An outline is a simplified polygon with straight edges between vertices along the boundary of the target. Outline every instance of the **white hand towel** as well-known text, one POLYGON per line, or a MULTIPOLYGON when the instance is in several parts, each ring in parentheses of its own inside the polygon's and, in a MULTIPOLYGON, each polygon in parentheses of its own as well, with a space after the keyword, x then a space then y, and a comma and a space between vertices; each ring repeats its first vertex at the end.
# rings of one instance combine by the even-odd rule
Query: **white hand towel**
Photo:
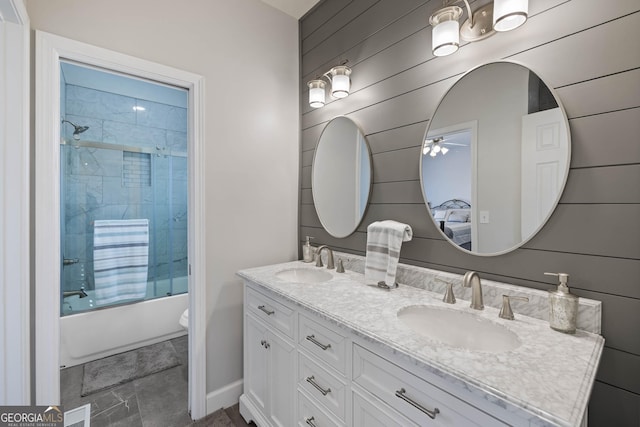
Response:
POLYGON ((148 219, 134 219, 130 220, 94 220, 94 273, 96 302, 99 306, 134 299, 142 299, 146 297, 147 279, 149 235, 148 230, 148 219))
POLYGON ((393 220, 386 220, 384 221, 374 222, 367 227, 367 241, 365 265, 365 279, 377 282, 383 282, 390 288, 395 287, 395 281, 396 273, 402 242, 412 240, 412 230, 410 226, 393 220))

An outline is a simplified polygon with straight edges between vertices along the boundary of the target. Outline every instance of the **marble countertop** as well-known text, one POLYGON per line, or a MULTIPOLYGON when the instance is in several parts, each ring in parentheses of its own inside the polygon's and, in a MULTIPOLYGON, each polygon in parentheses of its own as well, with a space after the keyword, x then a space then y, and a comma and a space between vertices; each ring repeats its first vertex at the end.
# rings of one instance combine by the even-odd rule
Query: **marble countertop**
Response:
POLYGON ((548 322, 521 315, 514 308, 516 319, 512 321, 500 319, 497 308, 487 307, 481 311, 470 309, 468 301, 459 300, 454 306, 442 302, 442 295, 402 284, 391 291, 382 290, 366 282, 363 274, 347 270, 343 275, 323 268, 332 274, 332 279, 324 283, 310 284, 286 282, 276 277, 277 272, 290 268, 317 268, 299 261, 247 269, 238 272, 239 276, 257 284, 295 304, 313 311, 330 322, 349 329, 366 340, 389 350, 452 384, 463 387, 480 398, 491 401, 520 417, 529 418, 532 425, 578 426, 586 408, 605 340, 599 335, 579 330, 573 335, 563 334, 549 328, 548 322), (411 305, 428 305, 465 311, 502 325, 516 334, 522 343, 517 349, 508 352, 496 353, 464 350, 446 346, 416 333, 397 317, 398 310, 411 305))

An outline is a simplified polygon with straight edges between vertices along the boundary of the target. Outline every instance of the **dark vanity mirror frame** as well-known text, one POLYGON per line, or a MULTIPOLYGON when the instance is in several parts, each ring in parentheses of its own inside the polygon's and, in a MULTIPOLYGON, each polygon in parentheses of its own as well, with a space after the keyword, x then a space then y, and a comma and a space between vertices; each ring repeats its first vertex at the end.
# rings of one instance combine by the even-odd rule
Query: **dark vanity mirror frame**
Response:
POLYGON ((352 119, 343 115, 334 117, 328 121, 319 137, 315 147, 312 163, 311 179, 312 195, 315 209, 321 224, 327 233, 336 238, 345 238, 353 234, 359 227, 367 212, 372 191, 373 185, 373 165, 371 148, 365 134, 360 126, 352 119), (314 190, 314 174, 316 170, 316 164, 318 149, 329 126, 333 122, 338 119, 345 119, 350 121, 354 126, 362 137, 362 141, 367 152, 368 165, 369 169, 369 183, 366 197, 364 200, 364 207, 358 221, 354 221, 354 225, 348 232, 338 233, 326 224, 326 218, 324 221, 318 208, 318 201, 316 193, 314 190))
MULTIPOLYGON (((571 163, 571 135, 567 115, 559 97, 552 87, 545 83, 538 73, 533 70, 528 66, 516 61, 504 60, 484 63, 469 70, 448 88, 439 101, 435 110, 429 121, 420 146, 420 163, 419 167, 420 173, 420 181, 421 189, 426 208, 428 209, 427 214, 442 236, 457 249, 467 254, 481 256, 494 256, 506 254, 520 248, 540 232, 556 209, 566 187, 571 163), (561 111, 567 140, 566 163, 562 178, 562 183, 556 196, 554 201, 550 206, 549 210, 544 218, 530 234, 521 239, 519 243, 505 249, 493 252, 479 252, 466 249, 455 243, 447 235, 443 229, 444 223, 435 219, 432 213, 432 209, 436 207, 430 205, 426 192, 426 187, 424 182, 423 167, 423 148, 426 140, 431 130, 431 126, 439 110, 452 90, 456 85, 475 71, 484 67, 496 64, 506 64, 522 67, 537 77, 538 81, 545 85, 560 111, 561 111)), ((472 177, 472 182, 476 178, 472 177)), ((471 185, 475 186, 476 182, 471 185)))

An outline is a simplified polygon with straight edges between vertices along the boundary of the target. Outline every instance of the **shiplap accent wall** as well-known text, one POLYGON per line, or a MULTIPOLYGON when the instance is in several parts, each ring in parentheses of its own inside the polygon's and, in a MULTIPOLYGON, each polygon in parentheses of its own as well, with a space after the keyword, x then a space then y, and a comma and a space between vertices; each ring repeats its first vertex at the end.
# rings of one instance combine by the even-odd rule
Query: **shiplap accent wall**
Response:
POLYGON ((431 33, 427 17, 443 4, 437 0, 325 0, 300 20, 301 48, 301 149, 299 235, 301 244, 306 234, 316 237, 314 244, 325 244, 342 251, 364 255, 367 225, 376 220, 393 219, 411 224, 415 233, 412 241, 402 245, 401 262, 459 273, 469 270, 478 271, 482 277, 545 290, 555 282, 542 274, 546 271, 570 273, 570 286, 577 295, 603 301, 603 332, 606 344, 589 408, 589 426, 640 426, 640 2, 636 0, 530 0, 530 18, 522 28, 480 42, 462 45, 455 55, 436 59, 430 53, 431 33), (422 197, 419 178, 420 143, 434 109, 446 90, 467 70, 481 64, 505 58, 527 65, 556 90, 566 109, 572 133, 572 159, 568 182, 557 210, 540 233, 521 248, 502 256, 482 257, 465 254, 443 239, 429 217, 422 197), (323 230, 315 212, 311 190, 311 167, 315 145, 325 124, 336 115, 345 115, 356 121, 366 135, 373 154, 373 190, 365 218, 356 232, 345 239, 335 239, 323 230), (326 71, 346 58, 353 70, 351 95, 314 111, 309 106, 305 82, 326 71))

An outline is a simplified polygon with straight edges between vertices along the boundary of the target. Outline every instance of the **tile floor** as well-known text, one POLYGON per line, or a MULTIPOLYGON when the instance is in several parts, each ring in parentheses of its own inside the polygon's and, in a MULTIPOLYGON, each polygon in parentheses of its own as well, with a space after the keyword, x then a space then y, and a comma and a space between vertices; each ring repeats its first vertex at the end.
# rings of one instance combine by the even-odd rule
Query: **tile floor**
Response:
POLYGON ((91 402, 91 427, 185 427, 189 426, 242 427, 248 426, 239 414, 237 406, 223 410, 228 418, 218 411, 199 421, 193 423, 187 412, 188 400, 188 357, 187 336, 170 340, 180 360, 181 364, 173 368, 83 397, 80 396, 83 373, 83 365, 66 368, 61 371, 61 403, 66 411, 91 402), (227 423, 230 417, 232 424, 227 423))

